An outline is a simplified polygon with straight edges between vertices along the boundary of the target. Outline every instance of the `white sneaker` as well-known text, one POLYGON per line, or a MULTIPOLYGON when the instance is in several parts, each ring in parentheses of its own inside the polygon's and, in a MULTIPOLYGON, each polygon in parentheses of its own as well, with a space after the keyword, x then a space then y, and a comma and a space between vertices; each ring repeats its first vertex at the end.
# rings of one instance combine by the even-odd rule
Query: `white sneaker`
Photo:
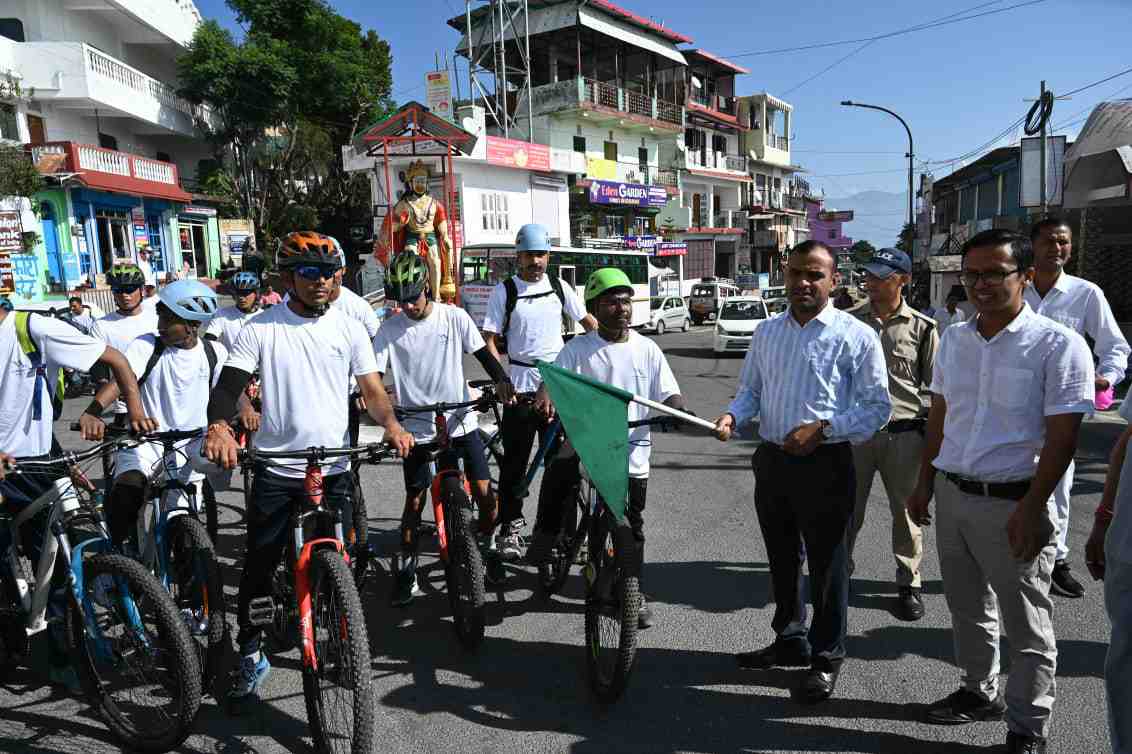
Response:
POLYGON ((523 556, 523 543, 520 534, 526 524, 525 519, 519 518, 501 527, 500 533, 496 536, 496 546, 499 557, 507 561, 517 561, 523 556))

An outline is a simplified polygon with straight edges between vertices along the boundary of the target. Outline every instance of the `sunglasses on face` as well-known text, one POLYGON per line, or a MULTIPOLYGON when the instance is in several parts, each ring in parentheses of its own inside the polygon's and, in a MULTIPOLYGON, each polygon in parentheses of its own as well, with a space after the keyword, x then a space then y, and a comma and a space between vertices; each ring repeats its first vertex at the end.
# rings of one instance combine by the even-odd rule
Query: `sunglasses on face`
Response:
POLYGON ((112 293, 116 295, 130 295, 140 290, 141 286, 139 285, 126 285, 122 286, 112 286, 112 293))
POLYGON ((317 281, 321 279, 332 279, 337 271, 336 267, 324 265, 301 265, 294 268, 294 273, 305 280, 312 281, 317 281))

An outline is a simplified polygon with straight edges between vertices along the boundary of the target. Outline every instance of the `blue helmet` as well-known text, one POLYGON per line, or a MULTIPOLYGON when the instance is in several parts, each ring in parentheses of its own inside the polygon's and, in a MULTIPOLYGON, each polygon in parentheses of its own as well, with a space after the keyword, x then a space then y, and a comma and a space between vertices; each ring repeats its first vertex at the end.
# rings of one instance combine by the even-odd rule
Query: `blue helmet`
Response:
POLYGON ((549 232, 545 226, 537 223, 524 224, 519 230, 516 239, 516 252, 549 253, 551 246, 549 232))
POLYGON ((189 321, 204 322, 209 320, 217 310, 217 298, 215 292, 207 286, 196 280, 188 279, 174 282, 161 289, 158 294, 159 300, 177 316, 189 321))
POLYGON ((241 271, 232 276, 229 282, 231 289, 236 292, 248 293, 259 290, 260 284, 259 275, 254 272, 246 271, 241 271))

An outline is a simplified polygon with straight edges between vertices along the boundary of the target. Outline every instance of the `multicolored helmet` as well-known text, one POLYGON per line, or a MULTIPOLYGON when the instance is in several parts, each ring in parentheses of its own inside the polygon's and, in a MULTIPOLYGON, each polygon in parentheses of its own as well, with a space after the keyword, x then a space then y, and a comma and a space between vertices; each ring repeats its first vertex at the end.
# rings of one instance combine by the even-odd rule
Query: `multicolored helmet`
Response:
POLYGON ((229 285, 233 291, 245 294, 258 291, 260 286, 260 278, 256 273, 247 271, 241 271, 232 276, 229 282, 229 285))
POLYGON ((111 287, 136 285, 141 287, 145 282, 145 276, 141 269, 134 263, 122 263, 113 265, 107 275, 107 282, 111 287))
POLYGON ((340 266, 339 257, 332 239, 328 236, 312 231, 299 231, 290 233, 279 241, 276 257, 276 264, 282 270, 305 264, 316 264, 340 266))
POLYGON ((394 258, 386 272, 385 280, 386 298, 392 301, 403 302, 409 302, 417 300, 425 289, 429 277, 427 263, 414 251, 403 251, 394 258))

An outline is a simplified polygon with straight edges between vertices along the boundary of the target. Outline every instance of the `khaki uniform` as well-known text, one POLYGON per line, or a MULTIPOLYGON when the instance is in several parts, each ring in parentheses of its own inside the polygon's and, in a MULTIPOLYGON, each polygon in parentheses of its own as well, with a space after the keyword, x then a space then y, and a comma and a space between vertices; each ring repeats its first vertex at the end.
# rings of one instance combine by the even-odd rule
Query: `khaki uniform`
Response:
POLYGON ((903 302, 899 311, 883 321, 873 315, 870 302, 849 312, 875 330, 880 338, 888 370, 892 412, 888 425, 867 441, 853 447, 856 476, 856 502, 848 544, 850 555, 850 573, 853 569, 853 547, 865 518, 867 503, 875 472, 879 471, 887 494, 892 515, 892 547, 897 567, 896 581, 899 586, 921 587, 919 567, 922 556, 922 531, 908 516, 905 504, 915 487, 920 468, 924 437, 911 420, 925 420, 929 406, 927 396, 939 343, 936 322, 903 302))

